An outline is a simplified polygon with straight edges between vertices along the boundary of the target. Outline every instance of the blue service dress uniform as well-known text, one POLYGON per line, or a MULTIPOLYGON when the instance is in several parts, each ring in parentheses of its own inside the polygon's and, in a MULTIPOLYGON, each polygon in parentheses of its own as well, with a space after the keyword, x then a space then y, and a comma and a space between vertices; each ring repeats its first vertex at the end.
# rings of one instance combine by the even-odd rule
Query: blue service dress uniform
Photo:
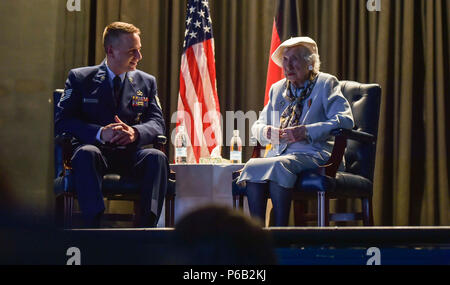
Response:
POLYGON ((76 138, 74 154, 72 160, 74 183, 80 207, 84 217, 88 220, 99 216, 105 209, 101 187, 101 182, 104 175, 108 173, 118 173, 127 177, 137 178, 141 185, 141 206, 144 223, 152 219, 150 226, 156 225, 161 212, 164 197, 166 192, 169 167, 167 158, 163 152, 155 149, 141 149, 142 146, 153 143, 157 136, 165 134, 165 126, 162 112, 157 95, 156 81, 154 77, 144 72, 138 70, 127 72, 123 81, 121 89, 121 97, 117 102, 114 96, 105 60, 102 64, 95 66, 78 68, 70 71, 65 86, 65 91, 58 105, 55 124, 56 133, 68 132, 76 138), (118 147, 108 144, 104 144, 97 139, 97 135, 101 127, 113 123, 115 115, 128 125, 134 128, 139 134, 138 140, 126 146, 118 147))

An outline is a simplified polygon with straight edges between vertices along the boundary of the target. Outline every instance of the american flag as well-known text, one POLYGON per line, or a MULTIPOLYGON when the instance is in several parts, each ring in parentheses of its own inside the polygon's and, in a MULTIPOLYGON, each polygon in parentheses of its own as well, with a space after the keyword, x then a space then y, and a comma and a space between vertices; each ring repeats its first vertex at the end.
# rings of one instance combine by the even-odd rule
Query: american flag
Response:
POLYGON ((177 131, 180 124, 184 125, 190 141, 187 150, 187 162, 192 163, 199 162, 200 157, 209 157, 214 148, 218 147, 219 151, 222 144, 222 137, 220 108, 217 94, 214 49, 214 42, 212 28, 212 23, 209 11, 209 4, 207 0, 189 0, 187 5, 185 38, 183 44, 183 53, 181 58, 180 75, 180 81, 177 116, 177 131))

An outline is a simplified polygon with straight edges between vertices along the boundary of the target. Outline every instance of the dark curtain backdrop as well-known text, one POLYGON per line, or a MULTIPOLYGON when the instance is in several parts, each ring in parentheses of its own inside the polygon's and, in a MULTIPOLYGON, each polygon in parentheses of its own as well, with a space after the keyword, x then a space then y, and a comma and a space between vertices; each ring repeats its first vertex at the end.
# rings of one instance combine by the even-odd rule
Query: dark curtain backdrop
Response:
MULTIPOLYGON (((449 161, 448 156, 450 141, 449 99, 445 96, 449 89, 449 16, 450 0, 381 0, 381 12, 369 12, 366 8, 366 0, 325 0, 299 1, 298 13, 301 21, 301 35, 310 36, 317 41, 322 62, 321 70, 335 75, 340 79, 381 84, 382 93, 374 187, 374 215, 376 225, 449 225, 449 161)), ((102 30, 108 23, 118 20, 133 23, 142 30, 143 59, 140 64, 141 69, 156 76, 167 124, 172 131, 174 124, 169 124, 172 113, 176 111, 178 92, 179 68, 185 26, 186 0, 84 0, 82 12, 61 14, 59 21, 61 43, 58 47, 58 72, 55 79, 62 87, 69 68, 90 64, 98 64, 104 57, 101 41, 102 30)), ((271 0, 209 0, 214 33, 218 92, 222 115, 227 111, 260 111, 263 106, 266 75, 275 3, 271 0)), ((348 208, 359 207, 355 202, 335 206, 348 208)), ((245 159, 250 157, 250 147, 245 149, 245 159)), ((224 148, 223 154, 226 158, 228 153, 224 148)))

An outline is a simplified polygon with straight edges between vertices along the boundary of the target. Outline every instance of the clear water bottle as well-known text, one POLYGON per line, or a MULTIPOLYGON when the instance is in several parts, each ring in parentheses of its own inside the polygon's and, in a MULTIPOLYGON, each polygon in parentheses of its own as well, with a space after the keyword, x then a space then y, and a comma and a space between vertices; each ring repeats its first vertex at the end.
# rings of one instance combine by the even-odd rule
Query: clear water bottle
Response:
POLYGON ((177 133, 175 137, 175 163, 178 164, 186 163, 187 161, 187 134, 185 130, 185 126, 181 125, 178 128, 178 129, 177 133))
POLYGON ((242 163, 242 142, 240 137, 239 136, 239 130, 234 130, 233 132, 233 136, 230 143, 230 159, 231 163, 242 163))

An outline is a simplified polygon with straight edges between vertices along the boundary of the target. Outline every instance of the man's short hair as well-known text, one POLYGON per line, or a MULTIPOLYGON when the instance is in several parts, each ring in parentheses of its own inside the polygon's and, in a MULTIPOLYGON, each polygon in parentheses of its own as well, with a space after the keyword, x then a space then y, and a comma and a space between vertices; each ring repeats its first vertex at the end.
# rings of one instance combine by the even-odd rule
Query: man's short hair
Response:
POLYGON ((121 34, 132 34, 136 33, 140 36, 140 29, 131 24, 123 22, 114 22, 110 24, 104 29, 103 38, 103 45, 106 51, 107 46, 115 44, 119 38, 121 34))

